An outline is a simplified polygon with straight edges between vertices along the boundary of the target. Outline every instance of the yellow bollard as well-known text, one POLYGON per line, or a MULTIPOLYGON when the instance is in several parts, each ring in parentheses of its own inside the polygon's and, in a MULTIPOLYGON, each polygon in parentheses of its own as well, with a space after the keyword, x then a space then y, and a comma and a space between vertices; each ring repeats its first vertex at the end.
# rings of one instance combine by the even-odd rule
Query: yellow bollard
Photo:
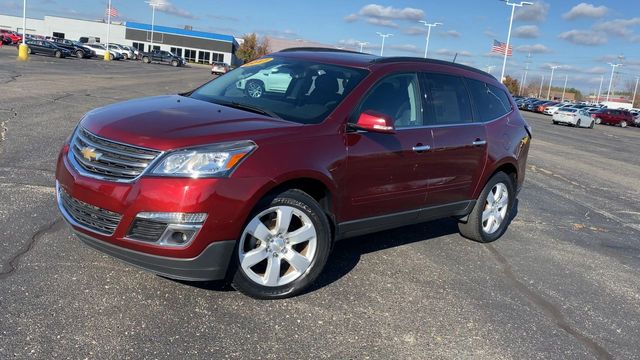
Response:
POLYGON ((104 55, 104 61, 111 61, 111 55, 109 51, 106 51, 104 55))
POLYGON ((21 43, 19 46, 18 60, 23 61, 27 61, 29 56, 28 47, 26 44, 21 43))

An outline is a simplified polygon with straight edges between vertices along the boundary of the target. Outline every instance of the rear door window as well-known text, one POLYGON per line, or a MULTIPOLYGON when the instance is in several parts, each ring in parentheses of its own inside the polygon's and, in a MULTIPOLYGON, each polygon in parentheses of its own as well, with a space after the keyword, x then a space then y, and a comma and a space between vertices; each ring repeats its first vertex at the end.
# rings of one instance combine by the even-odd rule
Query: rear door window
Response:
POLYGON ((485 83, 485 82, 467 78, 466 81, 467 82, 473 103, 477 110, 479 121, 484 122, 495 120, 511 112, 511 105, 505 92, 501 89, 495 86, 485 83))
POLYGON ((462 78, 455 76, 443 74, 429 73, 424 73, 423 76, 426 90, 425 95, 427 107, 425 118, 426 125, 447 125, 469 123, 473 122, 473 118, 471 109, 470 98, 462 78))

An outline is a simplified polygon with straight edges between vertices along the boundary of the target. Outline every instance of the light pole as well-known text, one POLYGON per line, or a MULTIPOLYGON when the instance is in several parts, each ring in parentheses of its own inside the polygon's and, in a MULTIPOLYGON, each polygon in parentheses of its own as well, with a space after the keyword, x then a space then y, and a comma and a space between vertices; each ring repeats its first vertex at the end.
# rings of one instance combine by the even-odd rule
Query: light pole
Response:
POLYGON ((153 51, 154 37, 155 16, 156 7, 160 7, 164 5, 164 1, 162 0, 152 0, 150 1, 145 1, 145 3, 149 4, 152 8, 152 15, 151 32, 150 47, 149 51, 153 51))
POLYGON ((528 5, 533 5, 533 3, 524 1, 519 3, 512 3, 507 0, 499 0, 504 2, 508 5, 512 7, 512 10, 510 20, 507 40, 504 57, 503 62, 502 70, 500 80, 502 82, 505 72, 507 57, 510 41, 513 19, 515 11, 515 7, 522 7, 528 5))
POLYGON ((544 80, 544 75, 542 75, 541 80, 540 89, 538 94, 540 95, 537 97, 541 98, 542 96, 542 91, 544 80))
POLYGON ((565 75, 565 81, 563 89, 562 98, 561 102, 564 102, 565 93, 568 79, 568 75, 565 75))
POLYGON ((427 58, 431 29, 433 27, 440 26, 444 24, 438 22, 432 23, 427 23, 426 21, 422 20, 421 19, 420 23, 424 24, 428 28, 426 40, 426 44, 424 58, 427 58))
POLYGON ((637 93, 638 86, 639 80, 640 82, 640 77, 637 76, 636 78, 636 82, 634 90, 634 94, 632 100, 632 108, 635 108, 635 101, 637 93))
POLYGON ((607 103, 609 100, 611 91, 613 80, 614 74, 616 67, 623 65, 621 64, 617 64, 609 63, 609 64, 612 68, 611 77, 606 99, 607 103))
POLYGON ((526 82, 528 71, 528 67, 531 62, 530 60, 531 56, 531 53, 529 53, 527 57, 527 60, 525 70, 523 76, 522 82, 520 88, 520 94, 522 97, 522 92, 524 89, 526 82))
POLYGON ((104 55, 104 61, 109 61, 111 60, 110 51, 110 45, 109 47, 110 41, 110 27, 112 10, 111 5, 111 0, 108 1, 107 15, 108 21, 108 25, 106 43, 106 51, 104 55))
POLYGON ((597 105, 600 101, 601 93, 604 77, 605 76, 601 75, 601 79, 600 84, 596 101, 597 105))
POLYGON ((382 41, 381 48, 380 56, 383 56, 385 40, 388 36, 389 37, 394 35, 389 33, 388 34, 384 34, 380 32, 377 32, 378 35, 382 37, 382 41))
POLYGON ((360 47, 360 52, 362 53, 364 49, 364 46, 370 44, 367 42, 358 42, 358 43, 360 47))
POLYGON ((24 0, 23 3, 23 34, 22 41, 19 47, 18 59, 24 61, 28 60, 28 47, 26 44, 26 0, 24 0))
POLYGON ((558 65, 554 66, 551 66, 551 75, 549 83, 547 98, 549 101, 550 99, 550 94, 553 78, 554 73, 555 69, 561 67, 558 65))

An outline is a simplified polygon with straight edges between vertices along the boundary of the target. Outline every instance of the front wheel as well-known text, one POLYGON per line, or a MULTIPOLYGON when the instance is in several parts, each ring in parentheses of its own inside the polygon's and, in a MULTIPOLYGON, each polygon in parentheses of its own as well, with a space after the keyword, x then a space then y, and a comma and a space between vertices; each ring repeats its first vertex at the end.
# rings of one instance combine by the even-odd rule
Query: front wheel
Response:
POLYGON ((264 87, 260 81, 256 80, 249 80, 246 84, 246 92, 249 97, 254 98, 259 98, 263 96, 265 90, 264 87))
POLYGON ((592 121, 590 124, 589 128, 592 129, 594 128, 595 122, 596 121, 592 121))
POLYGON ((601 124, 602 120, 600 118, 596 118, 595 120, 595 124, 599 124, 597 125, 601 124))
POLYGON ((467 238, 478 242, 485 243, 491 242, 499 238, 505 231, 508 225, 512 206, 515 199, 515 187, 514 180, 510 176, 503 172, 498 172, 487 182, 478 199, 466 222, 459 222, 459 231, 461 235, 467 238))
POLYGON ((80 59, 84 58, 84 52, 80 50, 79 49, 76 53, 76 57, 80 59))
POLYGON ((150 59, 147 57, 143 57, 142 59, 143 63, 147 63, 146 64, 150 63, 150 59))
POLYGON ((270 201, 264 201, 251 216, 238 242, 231 269, 233 287, 251 297, 261 299, 276 299, 290 297, 300 293, 314 282, 325 266, 331 247, 331 231, 326 215, 316 200, 300 190, 289 190, 278 195, 270 201))
POLYGON ((621 121, 620 123, 620 127, 624 128, 628 126, 626 125, 628 125, 626 121, 621 121))
POLYGON ((179 64, 178 61, 174 60, 171 62, 171 65, 174 67, 178 67, 179 64))
POLYGON ((575 125, 575 127, 580 127, 581 125, 581 121, 579 120, 578 119, 575 125))
POLYGON ((60 51, 56 51, 54 54, 54 55, 56 58, 60 58, 62 57, 62 53, 60 51))

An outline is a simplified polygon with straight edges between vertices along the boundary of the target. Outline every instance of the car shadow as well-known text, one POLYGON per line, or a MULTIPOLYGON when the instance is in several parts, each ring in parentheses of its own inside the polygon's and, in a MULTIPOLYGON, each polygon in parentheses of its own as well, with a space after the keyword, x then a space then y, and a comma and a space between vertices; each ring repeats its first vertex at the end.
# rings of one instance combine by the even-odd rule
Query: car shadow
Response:
MULTIPOLYGON (((316 291, 337 281, 349 273, 356 267, 363 255, 377 252, 418 242, 434 240, 444 236, 458 233, 458 220, 451 218, 441 219, 365 235, 338 241, 334 246, 323 271, 316 281, 305 291, 301 295, 316 291)), ((180 283, 202 289, 217 291, 234 291, 233 287, 226 281, 193 282, 178 280, 172 280, 180 283)), ((516 198, 508 221, 509 225, 518 215, 519 200, 516 198)), ((461 241, 470 241, 461 237, 461 241)))

